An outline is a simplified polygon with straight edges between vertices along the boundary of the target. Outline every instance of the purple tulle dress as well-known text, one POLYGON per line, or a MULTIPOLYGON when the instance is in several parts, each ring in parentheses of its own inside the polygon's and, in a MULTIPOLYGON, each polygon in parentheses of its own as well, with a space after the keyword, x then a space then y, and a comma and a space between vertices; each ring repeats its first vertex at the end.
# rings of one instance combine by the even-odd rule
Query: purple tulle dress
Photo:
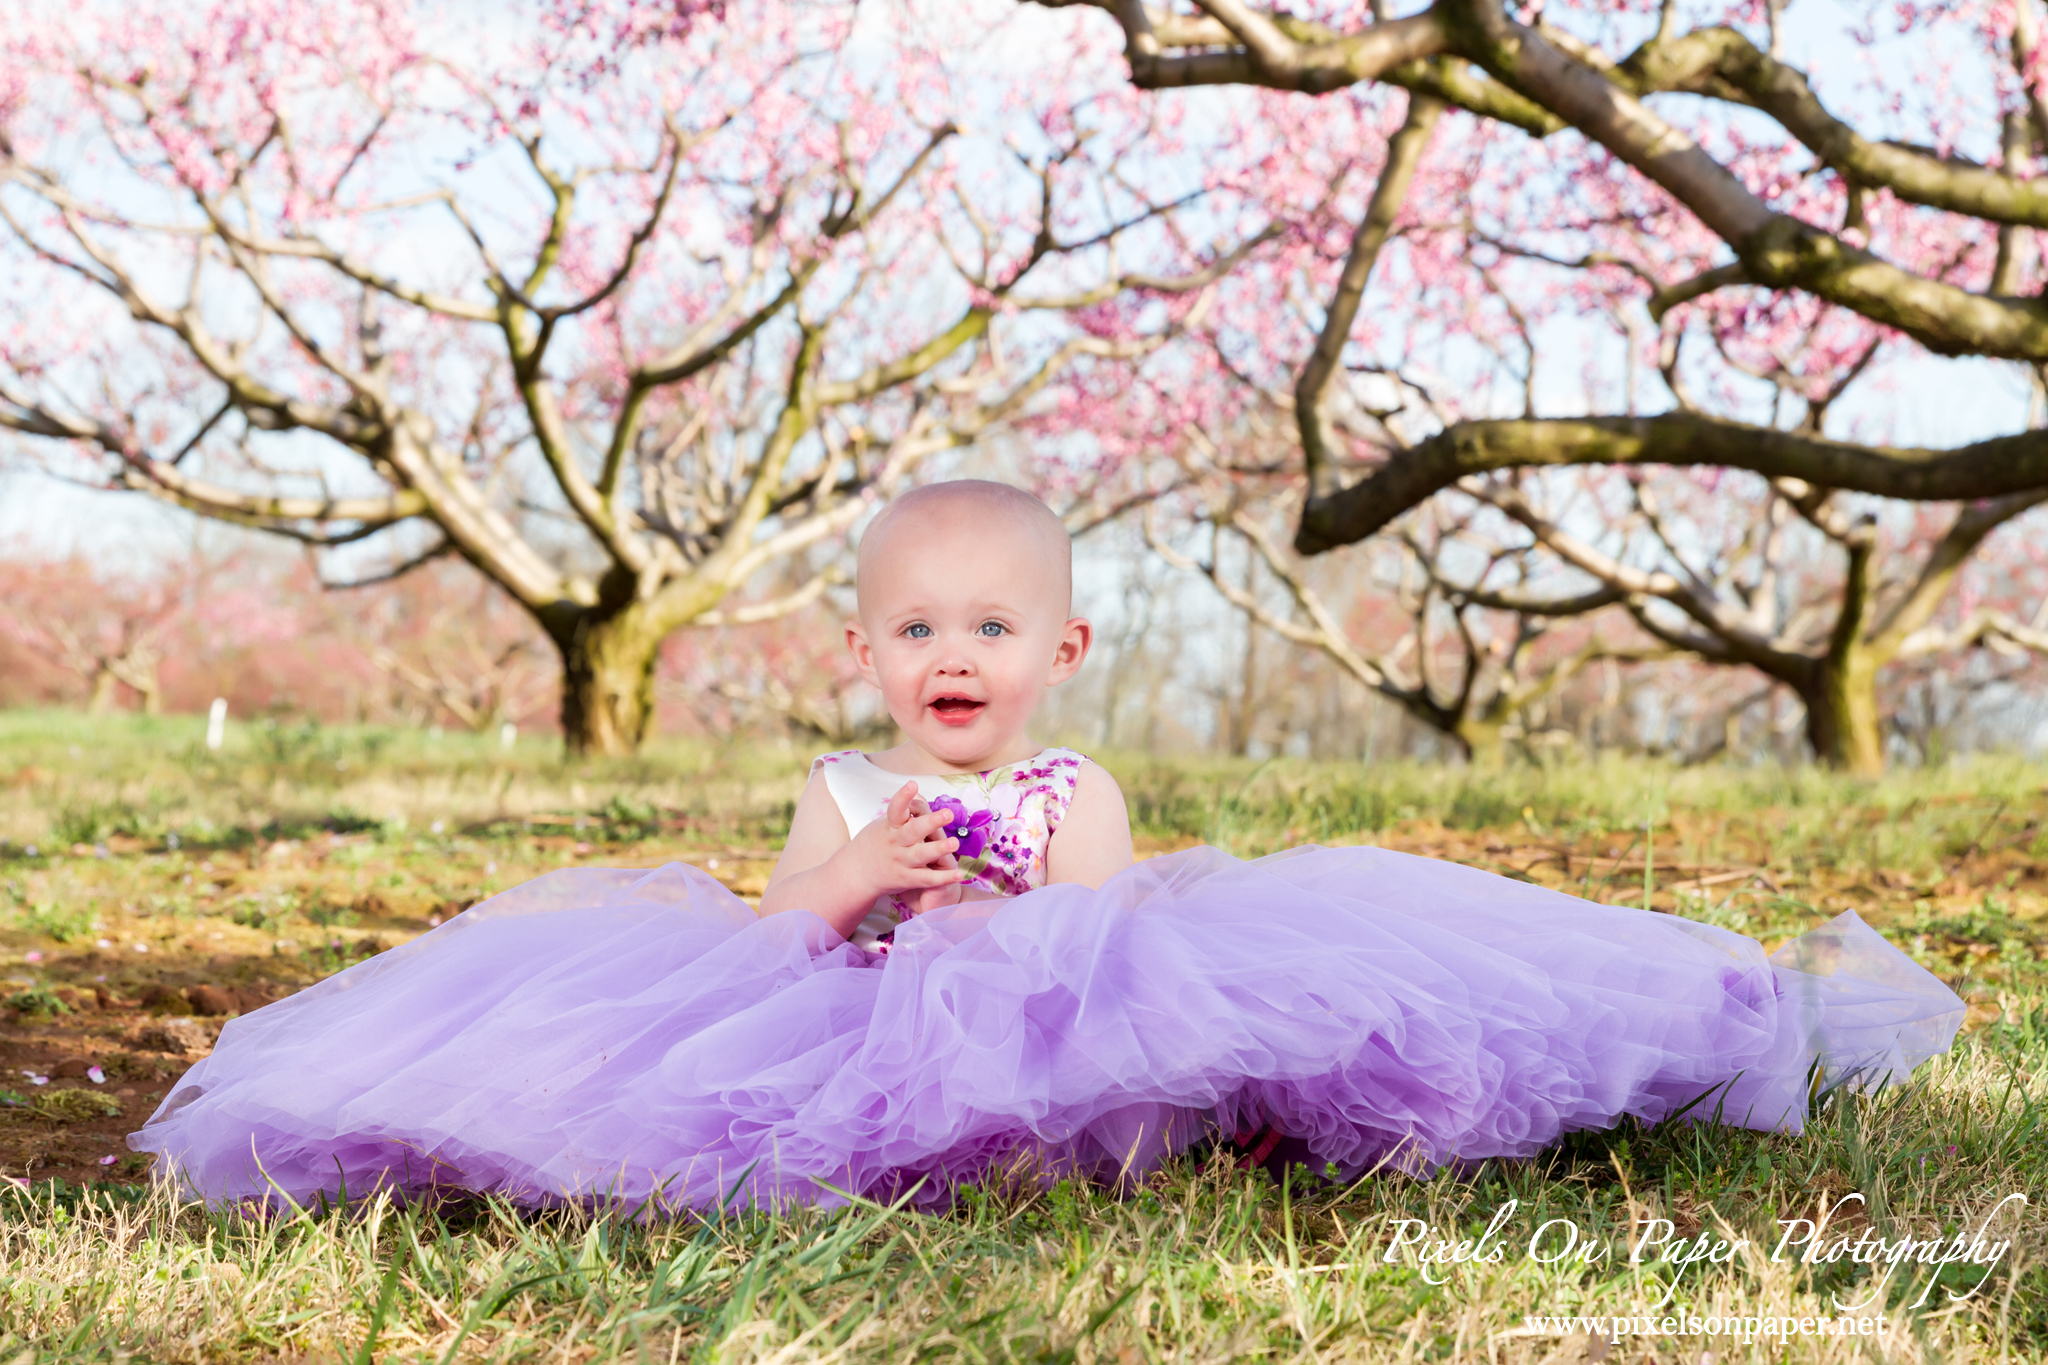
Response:
MULTIPOLYGON (((695 867, 557 870, 492 898, 427 934, 226 1026, 215 1051, 186 1074, 130 1145, 159 1155, 187 1192, 212 1202, 440 1190, 495 1191, 527 1205, 617 1198, 646 1211, 905 1195, 928 1206, 1010 1162, 1105 1179, 1135 1176, 1202 1137, 1270 1125, 1321 1166, 1425 1172, 1457 1159, 1530 1156, 1570 1131, 1677 1114, 1798 1133, 1816 1063, 1822 1084, 1882 1085, 1950 1046, 1964 1011, 1955 994, 1848 912, 1767 955, 1753 938, 1666 915, 1609 907, 1457 865, 1368 847, 1310 847, 1245 862, 1206 846, 1140 863, 1098 888, 1043 883, 1045 848, 1071 797, 1080 756, 1054 749, 979 777, 918 779, 928 799, 954 807, 969 870, 1008 899, 974 901, 897 923, 886 903, 848 940, 807 912, 763 917, 695 867)), ((903 779, 846 753, 819 760, 835 797, 857 827, 903 779)))

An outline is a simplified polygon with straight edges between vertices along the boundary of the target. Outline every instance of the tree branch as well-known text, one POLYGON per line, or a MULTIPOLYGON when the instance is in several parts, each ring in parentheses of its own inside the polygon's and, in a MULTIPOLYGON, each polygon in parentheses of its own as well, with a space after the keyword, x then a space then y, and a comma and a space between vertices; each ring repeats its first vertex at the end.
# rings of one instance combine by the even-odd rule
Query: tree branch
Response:
POLYGON ((1727 27, 1709 27, 1672 40, 1650 42, 1617 65, 1610 78, 1637 95, 1664 92, 1696 94, 1753 107, 1771 116, 1830 168, 1855 184, 1885 188, 1906 201, 2002 223, 2048 227, 2048 184, 1897 143, 1869 141, 1826 110, 1802 73, 1758 49, 1744 34, 1727 27))
POLYGON ((1937 543, 1909 589, 1879 611, 1870 631, 1870 645, 1882 657, 1890 657, 1900 651, 1906 639, 1926 627, 1953 585, 1957 575, 1987 537, 2005 523, 2048 500, 2048 489, 2038 489, 1993 499, 1961 509, 1949 529, 1937 543))
POLYGON ((381 585, 395 581, 437 559, 454 552, 456 546, 444 533, 417 554, 404 558, 388 568, 369 575, 343 580, 328 579, 323 574, 319 580, 322 588, 332 590, 351 590, 381 585))
POLYGON ((1756 632, 1744 613, 1734 610, 1695 575, 1682 579, 1666 572, 1642 570, 1628 564, 1567 531, 1537 511, 1517 489, 1474 481, 1463 485, 1464 490, 1492 505, 1529 530, 1536 540, 1569 565, 1622 592, 1634 616, 1651 631, 1676 646, 1680 641, 1667 631, 1657 629, 1638 599, 1660 598, 1681 610, 1717 641, 1724 655, 1769 671, 1783 667, 1793 652, 1785 643, 1756 632))
MULTIPOLYGON (((1243 45, 1240 53, 1228 54, 1263 85, 1317 94, 1377 78, 1402 65, 1444 53, 1449 47, 1449 36, 1435 9, 1407 18, 1375 23, 1355 34, 1335 35, 1326 30, 1302 40, 1289 35, 1275 19, 1237 0, 1198 0, 1199 6, 1243 45)), ((1211 83, 1226 65, 1215 58, 1169 58, 1155 54, 1132 54, 1133 77, 1139 85, 1159 86, 1211 83)), ((1127 2, 1118 5, 1119 18, 1141 7, 1127 2)))
POLYGON ((822 598, 827 588, 848 582, 844 569, 836 563, 814 575, 797 589, 783 596, 726 610, 716 610, 705 613, 696 618, 693 624, 706 627, 757 624, 780 618, 802 610, 822 598))
MULTIPOLYGON (((1635 65, 1590 65, 1591 48, 1568 54, 1541 31, 1513 22, 1495 0, 1441 0, 1424 14, 1307 42, 1292 36, 1283 16, 1257 12, 1240 0, 1219 0, 1211 10, 1244 46, 1203 78, 1311 91, 1389 76, 1397 61, 1364 60, 1353 66, 1344 53, 1392 55, 1397 25, 1427 25, 1402 32, 1419 43, 1418 54, 1454 53, 1474 61, 1501 84, 1594 140, 1674 196, 1733 248, 1752 282, 1776 289, 1802 289, 1912 336, 1933 351, 2048 362, 2048 304, 2036 299, 1989 298, 1903 269, 1834 234, 1773 210, 1694 140, 1646 107, 1637 96, 1667 89, 1689 89, 1765 109, 1856 184, 1883 184, 1904 198, 1996 221, 2048 224, 2048 182, 2028 181, 1918 151, 1860 140, 1818 105, 1802 77, 1729 30, 1709 29, 1639 51, 1635 65)), ((1136 0, 1116 0, 1139 85, 1144 43, 1159 48, 1146 11, 1136 0)), ((1189 59, 1214 64, 1215 53, 1189 59)))
POLYGON ((1950 450, 1871 446, 1729 421, 1689 411, 1654 416, 1481 421, 1463 422, 1393 454, 1360 481, 1305 505, 1295 544, 1300 553, 1311 554, 1366 539, 1406 511, 1467 476, 1510 468, 1595 464, 1657 464, 1747 469, 1771 478, 1796 478, 1814 486, 1916 501, 1960 501, 2002 496, 2048 486, 2048 431, 2033 431, 1985 440, 1950 450))
POLYGON ((1311 496, 1328 488, 1337 445, 1325 417, 1324 407, 1332 378, 1336 374, 1372 270, 1404 202, 1443 105, 1433 96, 1411 94, 1405 121, 1389 142, 1385 165, 1354 235, 1343 271, 1326 309, 1324 324, 1295 384, 1295 409, 1311 496))

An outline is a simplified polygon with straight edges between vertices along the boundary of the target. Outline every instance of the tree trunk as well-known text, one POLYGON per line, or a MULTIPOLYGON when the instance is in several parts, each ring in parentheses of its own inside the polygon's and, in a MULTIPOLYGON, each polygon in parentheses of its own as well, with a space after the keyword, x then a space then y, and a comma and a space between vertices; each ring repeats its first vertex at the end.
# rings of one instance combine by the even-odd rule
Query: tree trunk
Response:
POLYGON ((86 708, 88 715, 104 715, 114 709, 115 695, 117 680, 111 670, 102 665, 92 675, 90 693, 86 708))
POLYGON ((567 749, 578 756, 628 756, 636 751, 649 734, 653 718, 653 682, 664 634, 653 628, 636 602, 621 605, 601 604, 547 624, 564 661, 560 719, 567 749))
POLYGON ((1245 648, 1237 696, 1227 709, 1230 725, 1226 742, 1229 753, 1241 757, 1248 754, 1257 718, 1257 634, 1255 625, 1247 617, 1245 648))
POLYGON ((161 687, 159 670, 153 662, 144 667, 131 666, 125 680, 138 694, 143 715, 156 716, 161 714, 161 687))
POLYGON ((1462 718, 1446 732, 1463 748, 1468 764, 1474 767, 1497 768, 1504 765, 1507 753, 1502 721, 1480 718, 1462 718))
POLYGON ((1876 694, 1877 660, 1867 651, 1857 648, 1841 661, 1827 660, 1816 668, 1812 686, 1800 690, 1807 712, 1806 732, 1818 762, 1862 776, 1880 776, 1885 768, 1883 734, 1876 694))

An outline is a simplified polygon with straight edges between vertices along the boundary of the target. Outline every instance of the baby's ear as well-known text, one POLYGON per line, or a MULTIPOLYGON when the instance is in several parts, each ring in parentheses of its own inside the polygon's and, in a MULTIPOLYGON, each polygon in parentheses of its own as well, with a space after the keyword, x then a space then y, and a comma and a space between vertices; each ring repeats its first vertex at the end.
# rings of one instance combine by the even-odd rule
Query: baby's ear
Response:
POLYGON ((1066 621, 1046 685, 1057 685, 1073 677, 1079 670, 1092 644, 1093 632, 1092 624, 1085 618, 1076 616, 1066 621))
POLYGON ((865 681, 875 686, 880 686, 874 667, 873 650, 858 619, 847 621, 844 628, 845 639, 853 662, 865 681))

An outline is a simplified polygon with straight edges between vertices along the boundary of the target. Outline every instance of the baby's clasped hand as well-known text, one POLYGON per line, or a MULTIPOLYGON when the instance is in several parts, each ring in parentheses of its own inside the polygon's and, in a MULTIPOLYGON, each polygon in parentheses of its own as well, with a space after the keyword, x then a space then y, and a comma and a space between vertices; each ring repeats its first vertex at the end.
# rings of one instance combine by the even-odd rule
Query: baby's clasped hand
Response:
POLYGON ((916 914, 961 901, 963 875, 955 855, 960 843, 946 831, 951 812, 933 809, 919 797, 916 781, 905 782, 887 802, 881 815, 862 824, 849 839, 847 825, 824 784, 814 779, 801 798, 780 866, 791 863, 805 870, 773 877, 763 894, 760 914, 806 909, 815 912, 843 936, 851 936, 882 897, 894 897, 897 908, 916 914))
POLYGON ((883 817, 867 824, 852 838, 845 851, 855 876, 872 888, 875 896, 897 894, 918 914, 937 906, 958 903, 962 878, 954 854, 959 841, 943 833, 952 817, 946 810, 933 811, 918 794, 916 782, 906 782, 892 797, 883 817))

